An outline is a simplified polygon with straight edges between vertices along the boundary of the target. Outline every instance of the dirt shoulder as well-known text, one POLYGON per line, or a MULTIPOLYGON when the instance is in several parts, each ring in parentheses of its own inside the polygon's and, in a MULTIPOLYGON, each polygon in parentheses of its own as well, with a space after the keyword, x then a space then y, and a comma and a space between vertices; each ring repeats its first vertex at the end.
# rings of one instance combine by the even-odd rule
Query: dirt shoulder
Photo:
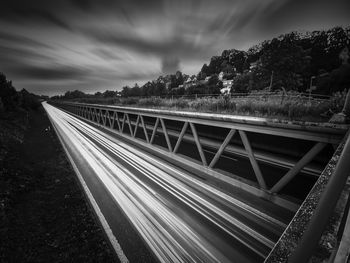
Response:
POLYGON ((52 128, 48 129, 50 123, 43 109, 36 112, 31 112, 28 117, 28 125, 24 124, 17 129, 10 125, 6 127, 6 120, 0 123, 2 130, 15 130, 19 139, 11 139, 3 135, 0 147, 4 152, 0 157, 0 262, 118 262, 104 234, 84 196, 73 171, 65 156, 62 148, 52 128))

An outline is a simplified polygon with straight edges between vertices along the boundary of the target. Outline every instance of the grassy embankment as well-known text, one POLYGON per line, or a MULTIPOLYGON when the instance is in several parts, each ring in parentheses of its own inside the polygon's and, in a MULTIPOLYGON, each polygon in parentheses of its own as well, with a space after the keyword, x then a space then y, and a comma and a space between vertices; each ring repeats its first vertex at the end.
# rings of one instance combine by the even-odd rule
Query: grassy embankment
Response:
POLYGON ((0 114, 0 262, 114 262, 115 258, 105 238, 101 228, 96 222, 92 213, 77 182, 76 177, 67 160, 53 129, 49 129, 50 123, 42 107, 38 109, 26 111, 20 109, 10 112, 4 112, 0 114))
POLYGON ((255 116, 260 117, 273 118, 282 120, 305 121, 323 122, 328 121, 332 112, 338 112, 342 110, 346 95, 346 90, 341 93, 337 93, 332 96, 330 100, 318 100, 312 99, 309 101, 308 97, 295 92, 290 92, 286 94, 280 93, 276 93, 272 95, 266 95, 262 93, 256 92, 243 97, 232 97, 226 96, 212 97, 190 98, 183 97, 175 98, 161 98, 157 97, 151 98, 86 98, 75 100, 80 102, 102 104, 144 107, 161 109, 193 111, 255 116), (330 114, 321 117, 326 112, 330 114))

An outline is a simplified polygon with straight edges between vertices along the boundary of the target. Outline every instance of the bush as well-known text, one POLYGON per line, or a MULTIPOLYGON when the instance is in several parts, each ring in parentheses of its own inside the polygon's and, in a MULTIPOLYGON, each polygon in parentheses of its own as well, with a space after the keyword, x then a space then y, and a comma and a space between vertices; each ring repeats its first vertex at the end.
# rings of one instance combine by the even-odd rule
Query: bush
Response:
POLYGON ((341 112, 343 108, 347 94, 347 89, 345 89, 345 90, 334 93, 330 101, 330 109, 334 112, 341 112))
POLYGON ((139 103, 139 98, 135 98, 131 97, 129 98, 124 98, 120 100, 120 103, 123 105, 134 105, 139 103))
POLYGON ((164 102, 164 100, 158 97, 151 97, 153 98, 148 98, 140 99, 138 103, 138 105, 142 106, 151 107, 158 107, 162 106, 162 105, 164 102))
POLYGON ((3 105, 1 97, 0 98, 0 113, 4 111, 4 105, 3 105))
POLYGON ((180 109, 189 108, 189 101, 185 99, 181 98, 173 100, 170 101, 170 103, 171 107, 180 108, 180 109))

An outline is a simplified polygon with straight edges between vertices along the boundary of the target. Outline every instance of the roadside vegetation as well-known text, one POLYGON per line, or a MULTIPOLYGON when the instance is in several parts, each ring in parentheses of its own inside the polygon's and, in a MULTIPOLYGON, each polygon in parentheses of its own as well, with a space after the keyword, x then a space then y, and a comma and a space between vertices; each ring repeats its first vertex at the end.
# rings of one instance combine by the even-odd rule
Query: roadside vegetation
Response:
POLYGON ((66 100, 90 103, 118 105, 128 105, 176 110, 188 110, 210 112, 218 112, 243 115, 258 116, 291 120, 320 121, 327 121, 333 112, 339 112, 344 102, 346 92, 350 87, 349 43, 350 37, 350 27, 335 27, 331 29, 301 33, 297 32, 291 32, 263 42, 250 48, 246 51, 231 49, 223 51, 221 55, 213 56, 208 64, 203 65, 198 74, 190 76, 178 71, 174 74, 159 77, 140 86, 136 83, 133 87, 125 86, 119 91, 110 90, 88 94, 78 90, 66 92, 64 95, 51 97, 55 100, 66 100), (311 96, 309 101, 309 92, 311 96))
POLYGON ((101 227, 97 224, 90 208, 87 203, 70 166, 40 102, 43 98, 30 93, 25 90, 16 91, 12 84, 4 74, 0 73, 0 262, 116 262, 115 257, 105 238, 101 227))
POLYGON ((303 121, 324 122, 329 120, 333 113, 340 112, 344 104, 347 90, 335 93, 332 97, 324 99, 309 97, 305 94, 294 92, 289 92, 285 93, 281 92, 268 93, 264 92, 253 92, 247 95, 233 95, 206 96, 200 97, 201 96, 162 97, 140 98, 136 97, 122 98, 124 97, 110 98, 99 98, 101 99, 88 98, 74 99, 73 101, 85 103, 140 107, 170 110, 177 110, 240 115, 273 118, 284 120, 303 121))

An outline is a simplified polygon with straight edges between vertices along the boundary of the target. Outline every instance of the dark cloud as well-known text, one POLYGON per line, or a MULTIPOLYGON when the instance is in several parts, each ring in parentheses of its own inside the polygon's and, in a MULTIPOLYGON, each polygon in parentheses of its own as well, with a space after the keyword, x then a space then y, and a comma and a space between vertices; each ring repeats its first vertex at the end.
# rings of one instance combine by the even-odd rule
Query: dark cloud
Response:
POLYGON ((162 70, 163 74, 172 74, 176 72, 176 71, 180 69, 180 62, 178 58, 177 57, 167 56, 162 59, 162 70))
POLYGON ((31 19, 35 21, 39 20, 39 22, 43 20, 53 24, 61 28, 68 30, 72 30, 72 27, 57 16, 53 14, 49 11, 41 9, 30 8, 26 9, 20 8, 15 10, 15 14, 26 19, 31 19))
POLYGON ((133 32, 122 33, 118 32, 96 31, 91 31, 91 30, 85 33, 90 38, 96 41, 100 44, 125 48, 138 53, 156 55, 162 57, 166 57, 170 55, 177 57, 182 57, 191 56, 196 58, 201 56, 204 50, 210 51, 210 45, 206 43, 200 43, 196 44, 195 42, 184 37, 179 34, 175 33, 169 37, 161 36, 161 35, 156 38, 138 35, 133 32))
POLYGON ((0 31, 0 43, 7 43, 9 47, 10 46, 19 45, 27 47, 38 48, 50 48, 52 47, 40 41, 38 41, 34 39, 20 35, 0 31))
POLYGON ((52 58, 46 54, 30 49, 22 47, 20 48, 17 47, 0 44, 0 66, 3 66, 5 62, 7 63, 14 64, 18 64, 25 63, 29 61, 32 61, 30 62, 41 60, 41 61, 45 60, 49 61, 53 59, 52 58))
POLYGON ((23 89, 29 87, 37 91, 44 90, 47 85, 53 90, 84 89, 91 91, 120 88, 124 85, 156 78, 158 74, 172 73, 181 68, 186 74, 196 74, 204 63, 208 62, 211 56, 220 54, 225 48, 245 49, 258 42, 292 30, 330 28, 337 25, 350 25, 350 1, 346 0, 233 0, 180 0, 176 1, 164 0, 62 0, 58 1, 38 0, 2 0, 0 11, 0 71, 8 72, 15 82, 18 81, 23 89))
POLYGON ((350 24, 349 14, 350 10, 350 1, 346 0, 335 0, 331 1, 327 0, 289 0, 284 2, 284 4, 274 5, 276 3, 272 2, 264 10, 266 15, 260 18, 260 23, 256 25, 256 30, 263 30, 263 32, 270 35, 292 30, 301 30, 305 29, 307 30, 326 29, 338 25, 343 25, 345 26, 350 24))
POLYGON ((158 76, 159 76, 159 72, 128 72, 130 73, 120 75, 116 74, 116 75, 118 78, 123 80, 135 82, 136 81, 145 81, 149 80, 154 79, 158 76))
POLYGON ((18 65, 12 70, 15 74, 24 78, 35 79, 38 81, 53 80, 69 80, 71 79, 76 80, 88 76, 92 72, 84 68, 77 68, 70 66, 59 65, 55 66, 47 67, 43 67, 27 65, 18 65))
POLYGON ((60 18, 57 14, 64 13, 64 1, 57 1, 35 0, 31 1, 11 0, 2 0, 1 3, 0 15, 0 20, 6 21, 13 21, 19 23, 25 23, 23 27, 28 26, 28 22, 35 23, 40 23, 44 26, 46 21, 47 22, 65 29, 70 29, 70 26, 60 18))
POLYGON ((88 11, 92 9, 92 3, 90 1, 86 0, 70 0, 73 5, 84 11, 88 11))
POLYGON ((96 48, 91 51, 91 52, 95 54, 102 59, 109 60, 113 60, 122 61, 125 59, 122 56, 117 54, 117 52, 112 52, 114 51, 106 48, 96 48))

